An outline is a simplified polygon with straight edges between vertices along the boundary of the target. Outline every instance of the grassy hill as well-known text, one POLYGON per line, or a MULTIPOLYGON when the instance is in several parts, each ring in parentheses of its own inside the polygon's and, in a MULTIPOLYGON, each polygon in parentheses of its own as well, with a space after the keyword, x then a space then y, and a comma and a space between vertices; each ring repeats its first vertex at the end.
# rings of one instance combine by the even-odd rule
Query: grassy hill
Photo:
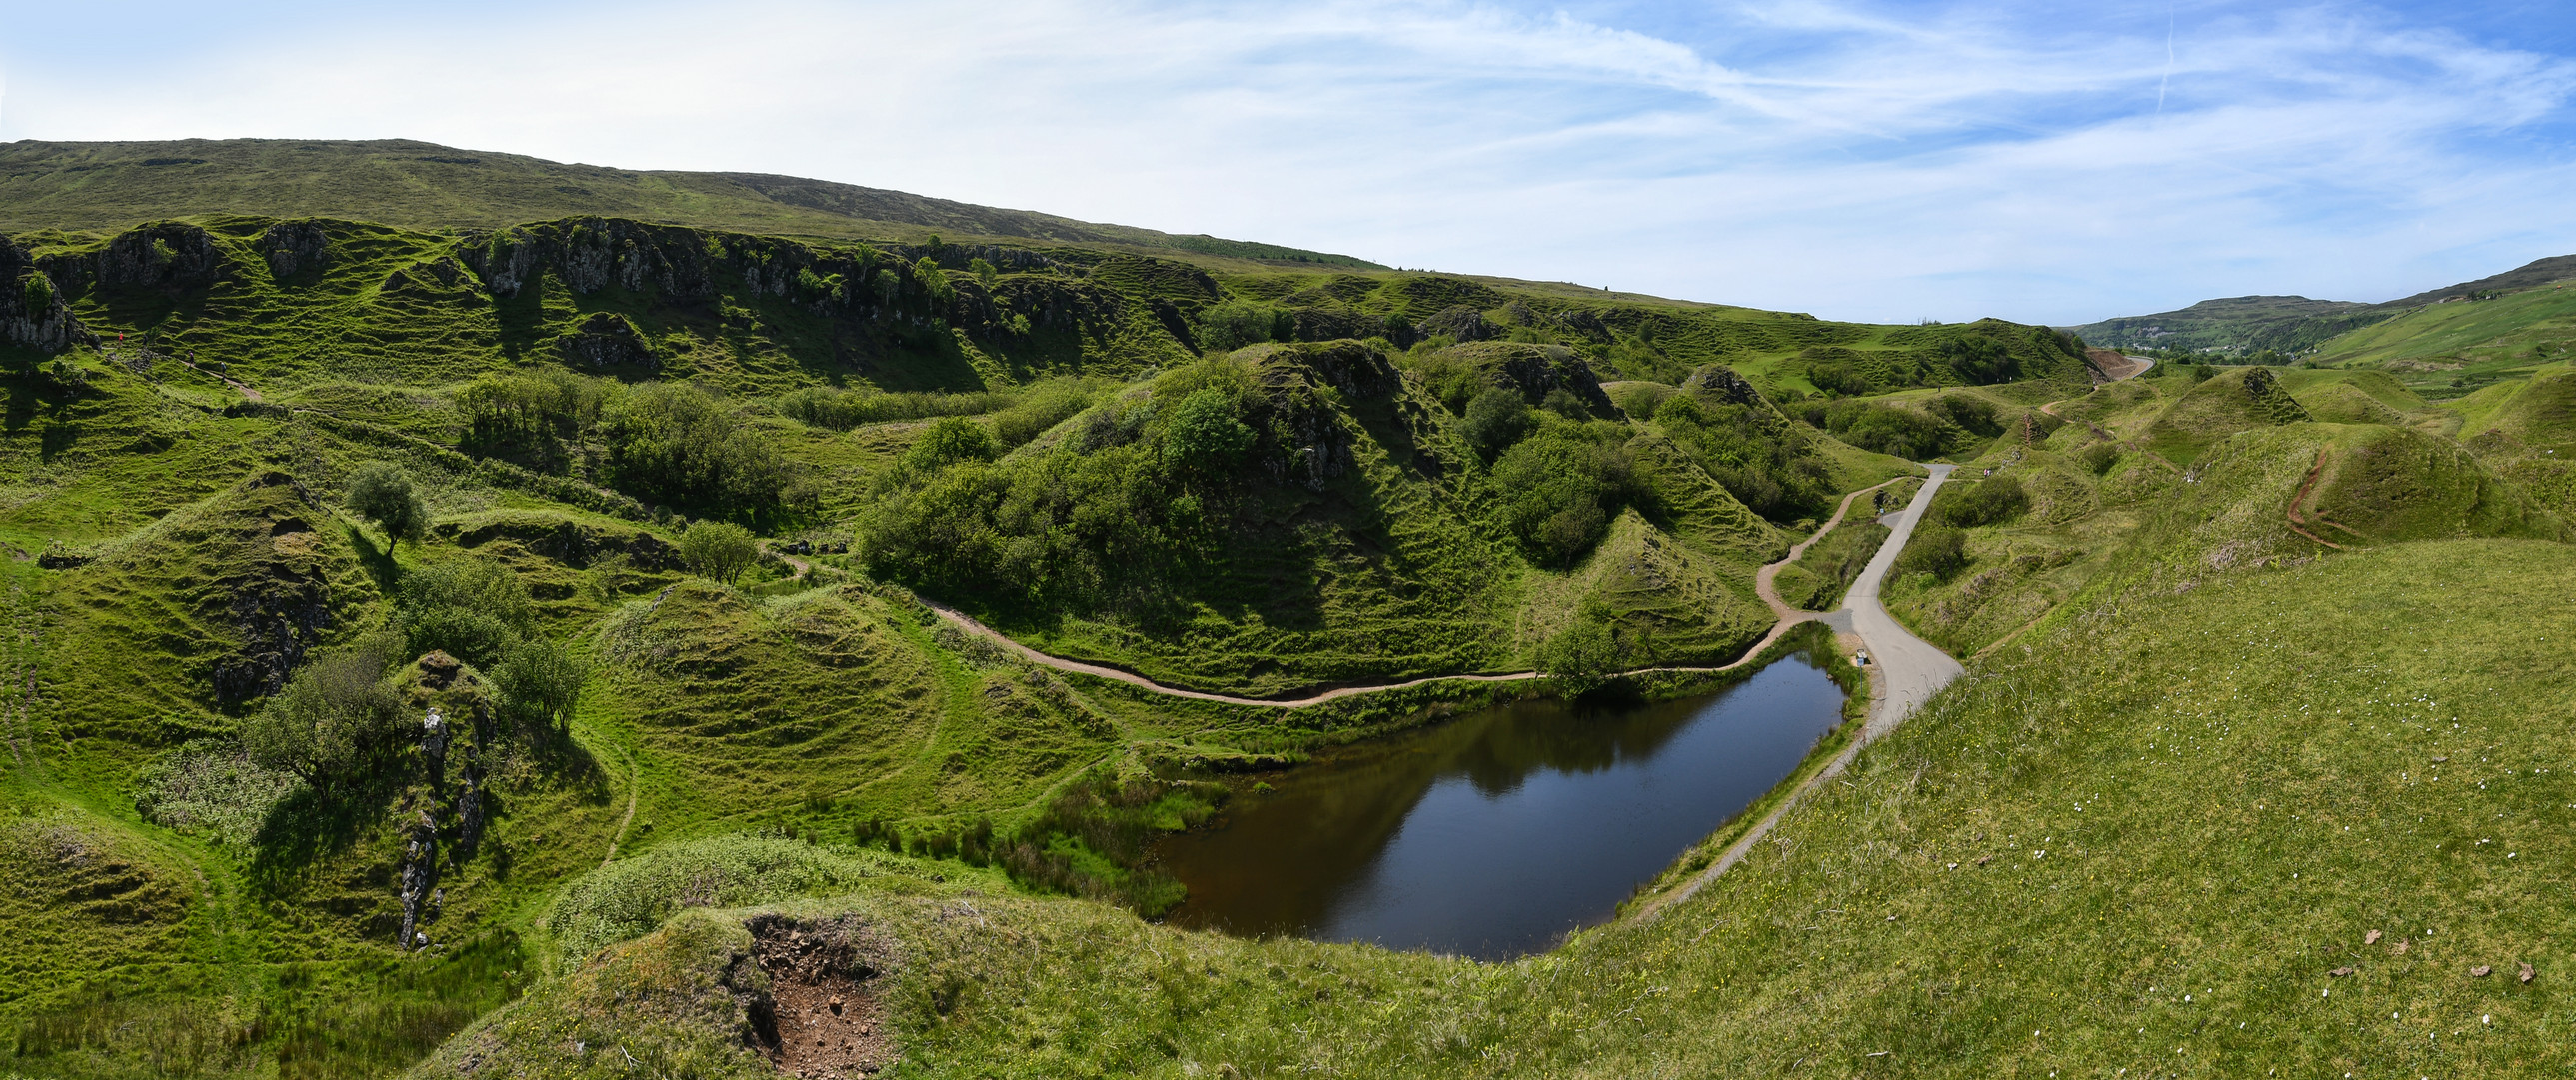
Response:
POLYGON ((2288 353, 2301 352, 2335 336, 2385 319, 2391 314, 2372 305, 2352 302, 2314 300, 2297 296, 2250 296, 2202 301, 2184 309, 2147 315, 2114 318, 2070 328, 2092 345, 2133 350, 2168 349, 2245 354, 2267 349, 2288 353))
MULTIPOLYGON (((208 210, 134 226, 46 223, 0 248, 0 924, 0 1064, 22 1076, 774 1075, 760 1047, 841 999, 851 1053, 900 1053, 902 1075, 1637 1074, 2082 1072, 2560 1070, 2561 790, 2561 607, 2525 599, 2569 572, 2566 375, 2554 362, 2439 404, 2389 370, 2184 369, 2094 388, 2068 336, 2005 323, 1880 328, 1530 283, 1216 256, 1087 235, 918 237, 865 217, 844 233, 604 217, 381 224, 208 210), (1961 466, 1885 589, 1898 617, 1971 662, 1971 675, 1795 812, 1751 860, 1691 899, 1511 964, 1176 931, 1141 919, 1180 898, 1149 843, 1221 810, 1227 773, 1288 768, 1314 751, 1641 667, 1735 660, 1771 626, 1752 579, 1852 492, 1941 457, 1961 466), (1537 670, 1555 679, 1428 685, 1297 709, 1179 699, 1032 664, 937 617, 921 599, 956 605, 1021 642, 1191 688, 1260 696, 1442 673, 1537 670)), ((1800 602, 1828 605, 1883 537, 1861 512, 1781 576, 1800 602)), ((1707 690, 1732 677, 1667 672, 1611 682, 1643 698, 1707 690)), ((185 163, 94 169, 106 199, 185 163)), ((1781 642, 1856 680, 1820 629, 1781 642)))
POLYGON ((765 174, 622 170, 404 140, 347 141, 238 139, 100 143, 20 141, 0 147, 0 230, 119 230, 156 219, 210 215, 350 219, 413 227, 497 227, 576 216, 611 216, 730 231, 851 239, 892 238, 919 243, 934 233, 961 240, 1099 244, 1240 260, 1383 269, 1360 259, 1268 245, 1084 222, 1028 211, 998 209, 854 185, 765 174))

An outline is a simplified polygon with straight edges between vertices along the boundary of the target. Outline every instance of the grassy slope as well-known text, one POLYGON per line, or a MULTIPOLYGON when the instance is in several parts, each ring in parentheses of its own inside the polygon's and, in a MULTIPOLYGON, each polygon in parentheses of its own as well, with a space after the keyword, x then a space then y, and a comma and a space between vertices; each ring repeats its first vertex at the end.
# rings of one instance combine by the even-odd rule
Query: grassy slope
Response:
POLYGON ((2438 304, 2418 308, 2382 323, 2347 333, 2324 344, 2315 358, 2319 364, 2380 367, 2391 372, 2417 392, 2428 397, 2455 397, 2467 390, 2519 375, 2536 365, 2564 357, 2576 338, 2576 293, 2554 284, 2506 294, 2496 299, 2438 304))
POLYGON ((584 214, 608 214, 719 229, 844 238, 901 237, 917 241, 934 232, 953 238, 1112 244, 1226 258, 1375 267, 1361 260, 1268 245, 1081 222, 1027 211, 1004 210, 830 182, 755 174, 630 171, 408 141, 184 140, 167 142, 77 143, 18 142, 1 149, 0 230, 120 228, 169 217, 208 214, 353 218, 419 227, 498 226, 584 214))
MULTIPOLYGON (((856 912, 904 944, 887 996, 917 1075, 1201 1075, 1299 1068, 1377 1075, 1737 1075, 1806 1067, 1829 1073, 1976 1076, 2164 1072, 2538 1073, 2569 1068, 2566 923, 2576 906, 2552 869, 2575 855, 2561 821, 2574 742, 2560 726, 2529 723, 2576 687, 2558 639, 2576 631, 2564 609, 2523 602, 2521 583, 2576 573, 2576 553, 2558 543, 2478 540, 2410 544, 2274 570, 2199 571, 2199 589, 2132 594, 2119 610, 1990 661, 1795 813, 1743 868, 1654 922, 1588 931, 1563 951, 1509 965, 1162 930, 1084 904, 865 893, 791 908, 805 914, 856 912), (2521 961, 2541 972, 2530 986, 2511 977, 2521 961)), ((709 1075, 757 1075, 757 1059, 726 1055, 730 1018, 672 1021, 602 990, 724 968, 728 920, 686 919, 533 998, 454 1051, 563 1076, 619 1068, 564 1057, 562 1034, 577 1027, 711 1053, 709 1075)))

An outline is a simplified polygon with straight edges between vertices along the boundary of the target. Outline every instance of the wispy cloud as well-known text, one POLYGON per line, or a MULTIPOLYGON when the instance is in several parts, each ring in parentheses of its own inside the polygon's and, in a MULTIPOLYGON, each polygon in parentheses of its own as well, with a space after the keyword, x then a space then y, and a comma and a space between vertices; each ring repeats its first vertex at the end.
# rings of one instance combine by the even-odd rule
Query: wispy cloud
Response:
POLYGON ((382 17, 313 9, 305 19, 244 22, 259 44, 189 53, 117 37, 124 54, 162 57, 105 79, 82 57, 0 48, 14 81, 0 136, 74 139, 204 136, 412 137, 614 165, 788 172, 1126 223, 1342 250, 1406 265, 1551 278, 1855 318, 1976 317, 2076 321, 2254 290, 2380 298, 2576 249, 2566 149, 2576 61, 2472 38, 2381 8, 2328 5, 2272 11, 2180 4, 2068 17, 2060 7, 1907 7, 1801 0, 1708 11, 1578 10, 1444 2, 1180 4, 991 0, 975 5, 582 6, 382 17))

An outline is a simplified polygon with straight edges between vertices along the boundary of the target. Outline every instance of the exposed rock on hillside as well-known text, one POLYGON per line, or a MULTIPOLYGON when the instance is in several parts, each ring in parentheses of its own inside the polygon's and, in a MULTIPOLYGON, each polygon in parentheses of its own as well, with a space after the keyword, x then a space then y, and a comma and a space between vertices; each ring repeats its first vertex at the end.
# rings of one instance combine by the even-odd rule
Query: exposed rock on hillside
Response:
POLYGON ((90 332, 72 313, 50 276, 17 244, 0 239, 0 344, 36 349, 49 353, 94 340, 90 332))

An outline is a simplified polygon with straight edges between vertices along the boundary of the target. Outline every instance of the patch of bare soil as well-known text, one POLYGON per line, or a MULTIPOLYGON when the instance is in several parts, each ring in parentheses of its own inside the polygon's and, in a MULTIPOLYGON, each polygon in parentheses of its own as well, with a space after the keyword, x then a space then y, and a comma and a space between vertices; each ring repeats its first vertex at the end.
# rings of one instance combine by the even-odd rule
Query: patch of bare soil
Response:
POLYGON ((884 973, 889 950, 884 939, 853 918, 822 922, 801 922, 781 916, 758 916, 748 925, 754 936, 754 958, 770 981, 768 1017, 754 1016, 754 1023, 783 1074, 810 1080, 844 1080, 873 1075, 898 1060, 899 1054, 874 982, 884 973))

